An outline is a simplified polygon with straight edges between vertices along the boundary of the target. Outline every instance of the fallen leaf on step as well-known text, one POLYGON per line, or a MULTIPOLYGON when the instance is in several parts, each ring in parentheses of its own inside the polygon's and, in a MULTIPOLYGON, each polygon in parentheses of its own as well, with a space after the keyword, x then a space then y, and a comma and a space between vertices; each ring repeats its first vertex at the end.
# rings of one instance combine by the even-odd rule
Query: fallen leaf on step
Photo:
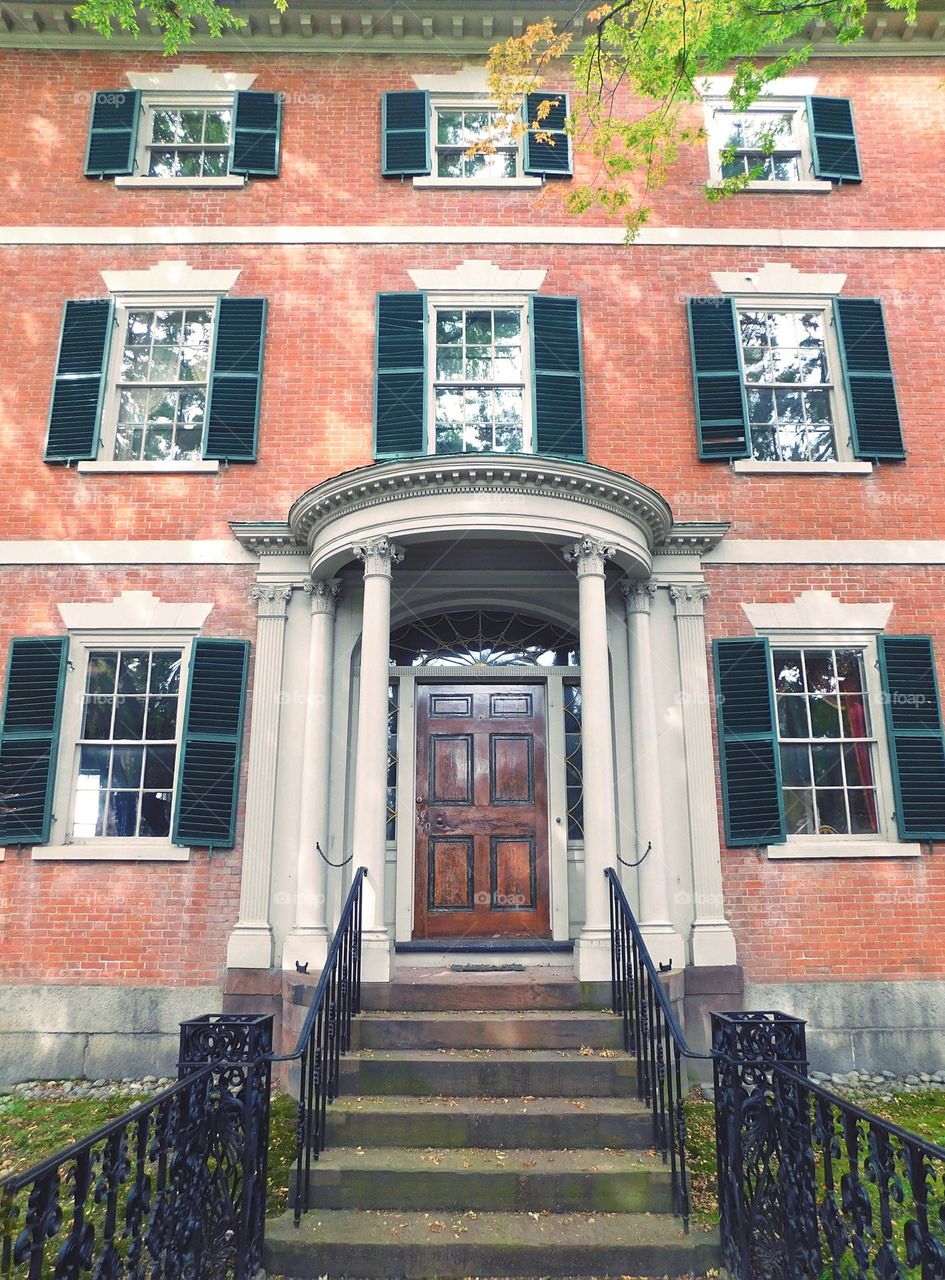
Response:
POLYGON ((522 1097, 522 1101, 526 1103, 533 1102, 536 1100, 534 1095, 526 1095, 522 1097))
POLYGON ((599 1051, 599 1056, 602 1058, 617 1058, 619 1055, 618 1051, 614 1049, 603 1049, 599 1051))
POLYGON ((429 1230, 432 1232, 442 1232, 445 1228, 445 1224, 441 1221, 437 1220, 429 1224, 429 1230))
POLYGON ((580 1056, 592 1056, 594 1052, 593 1048, 589 1046, 582 1045, 579 1050, 580 1056))

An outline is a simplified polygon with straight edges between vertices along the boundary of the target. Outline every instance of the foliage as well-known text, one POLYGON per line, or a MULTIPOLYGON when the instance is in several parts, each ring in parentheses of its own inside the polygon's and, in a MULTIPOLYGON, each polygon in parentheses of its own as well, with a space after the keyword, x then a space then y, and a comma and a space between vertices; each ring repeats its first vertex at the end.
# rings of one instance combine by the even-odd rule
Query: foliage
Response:
MULTIPOLYGON (((175 55, 183 46, 192 43, 196 21, 203 19, 212 37, 218 37, 226 30, 245 28, 246 21, 215 0, 137 0, 83 0, 73 11, 73 17, 83 25, 96 31, 104 37, 109 39, 117 30, 138 36, 142 17, 161 33, 165 55, 175 55)), ((272 0, 281 13, 287 9, 287 0, 272 0)))
MULTIPOLYGON (((489 58, 489 84, 503 110, 514 116, 525 93, 538 91, 563 59, 570 56, 575 86, 567 130, 589 150, 597 164, 592 180, 574 185, 566 197, 571 212, 580 213, 594 207, 623 217, 630 240, 647 219, 651 193, 664 183, 683 146, 702 142, 705 132, 692 107, 700 101, 703 78, 731 70, 735 78, 729 95, 734 109, 744 109, 774 80, 807 61, 812 47, 802 39, 811 19, 830 25, 839 43, 851 43, 863 34, 868 0, 632 0, 617 0, 595 8, 579 4, 576 12, 577 26, 586 18, 593 26, 583 43, 575 41, 572 31, 548 19, 495 46, 489 58)), ((744 188, 762 169, 756 168, 706 191, 713 200, 744 188)), ((914 21, 916 0, 883 0, 887 8, 902 10, 914 21)), ((768 137, 765 147, 770 154, 775 140, 768 137)))

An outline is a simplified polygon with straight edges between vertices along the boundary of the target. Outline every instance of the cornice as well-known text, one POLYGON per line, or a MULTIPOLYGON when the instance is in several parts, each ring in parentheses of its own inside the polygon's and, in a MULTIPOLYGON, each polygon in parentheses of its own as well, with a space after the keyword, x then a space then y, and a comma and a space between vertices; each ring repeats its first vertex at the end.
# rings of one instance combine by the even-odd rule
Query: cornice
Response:
POLYGON ((659 547, 660 554, 696 556, 700 557, 717 546, 725 536, 731 526, 728 522, 674 522, 665 539, 659 547))
POLYGON ((241 546, 260 557, 298 555, 304 551, 304 546, 296 542, 293 532, 287 523, 278 521, 237 521, 229 523, 234 536, 241 546))

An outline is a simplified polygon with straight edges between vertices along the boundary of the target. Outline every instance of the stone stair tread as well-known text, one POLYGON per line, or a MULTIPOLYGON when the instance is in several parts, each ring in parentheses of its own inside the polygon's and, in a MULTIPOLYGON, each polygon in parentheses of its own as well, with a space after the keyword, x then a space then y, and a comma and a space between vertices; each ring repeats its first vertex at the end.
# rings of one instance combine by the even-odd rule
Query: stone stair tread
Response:
POLYGON ((490 1172, 540 1175, 552 1173, 596 1172, 603 1173, 629 1173, 637 1171, 658 1175, 666 1168, 656 1152, 627 1149, 570 1149, 538 1150, 530 1148, 470 1148, 338 1147, 326 1149, 312 1167, 314 1173, 318 1169, 337 1171, 353 1169, 404 1173, 476 1173, 490 1172))
POLYGON ((507 1021, 510 1015, 519 1020, 545 1022, 594 1020, 610 1025, 614 1023, 615 1015, 610 1011, 594 1009, 530 1009, 519 1010, 504 1009, 500 1010, 477 1009, 473 1010, 391 1010, 383 1011, 367 1010, 358 1015, 360 1020, 368 1021, 388 1022, 393 1020, 424 1021, 487 1020, 507 1021))
POLYGON ((343 1059, 343 1064, 362 1061, 389 1061, 393 1062, 434 1061, 450 1058, 473 1061, 540 1063, 609 1060, 627 1061, 630 1056, 621 1050, 595 1050, 590 1054, 583 1053, 578 1049, 497 1049, 461 1048, 413 1049, 362 1049, 343 1059))
POLYGON ((595 1096, 512 1097, 508 1098, 464 1096, 453 1097, 404 1095, 341 1095, 331 1103, 331 1111, 395 1113, 400 1114, 408 1112, 421 1115, 438 1115, 443 1113, 492 1114, 528 1113, 552 1116, 577 1112, 584 1114, 614 1116, 650 1116, 649 1107, 643 1102, 634 1098, 595 1096))

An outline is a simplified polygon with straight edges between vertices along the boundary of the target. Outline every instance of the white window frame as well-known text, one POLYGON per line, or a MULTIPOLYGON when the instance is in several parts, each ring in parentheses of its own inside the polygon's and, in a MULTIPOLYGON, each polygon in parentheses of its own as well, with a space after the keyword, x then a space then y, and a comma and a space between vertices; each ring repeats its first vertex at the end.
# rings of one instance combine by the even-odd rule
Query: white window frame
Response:
POLYGON ((541 177, 524 174, 525 155, 524 133, 516 139, 517 175, 513 178, 440 177, 437 173, 437 114, 439 110, 464 110, 499 111, 499 105, 490 97, 476 93, 434 93, 429 94, 430 111, 428 122, 431 174, 414 177, 413 183, 417 186, 490 189, 488 188, 539 188, 544 184, 541 177))
MULTIPOLYGON (((220 470, 220 461, 200 458, 181 460, 115 460, 114 455, 120 399, 119 379, 128 312, 137 309, 145 310, 206 308, 215 313, 219 295, 207 293, 169 294, 130 294, 114 295, 115 311, 107 363, 106 385, 102 403, 101 427, 99 435, 99 456, 96 460, 77 463, 79 473, 212 473, 220 470)), ((207 393, 209 397, 210 369, 208 365, 207 393)), ((213 337, 211 333, 210 356, 212 360, 213 337)))
MULTIPOLYGON (((758 633, 767 636, 772 651, 782 648, 833 649, 856 649, 861 651, 870 725, 870 740, 874 743, 872 759, 876 792, 878 833, 862 835, 842 834, 788 835, 786 843, 767 845, 768 860, 799 859, 921 857, 921 845, 899 840, 894 817, 895 805, 888 737, 886 728, 876 632, 831 630, 787 630, 767 629, 758 633)), ((773 671, 769 664, 769 676, 775 708, 775 723, 777 727, 776 695, 773 671)), ((780 737, 776 728, 776 742, 780 750, 780 737)))
POLYGON ((835 324, 832 296, 752 294, 734 294, 740 366, 743 362, 741 331, 738 317, 741 312, 752 310, 771 312, 819 312, 824 318, 824 333, 830 376, 830 404, 837 455, 835 460, 816 462, 785 460, 763 461, 753 457, 732 460, 732 470, 743 473, 834 474, 869 474, 874 467, 870 461, 858 459, 853 455, 852 434, 842 373, 843 368, 835 324))
POLYGON ((529 295, 521 293, 427 293, 426 335, 427 349, 426 353, 427 377, 426 395, 427 423, 425 448, 428 455, 448 460, 457 457, 502 457, 512 459, 534 455, 534 427, 532 405, 533 359, 531 334, 529 320, 529 295), (519 310, 522 316, 523 410, 523 447, 520 453, 494 454, 478 454, 470 452, 461 454, 437 453, 435 448, 436 332, 436 312, 447 309, 466 310, 519 310))
MULTIPOLYGON (((235 117, 235 100, 233 92, 211 92, 151 91, 142 93, 138 125, 134 172, 131 176, 116 176, 115 186, 204 188, 209 187, 243 187, 246 183, 245 175, 226 174, 216 176, 194 177, 169 177, 153 176, 148 173, 151 147, 150 142, 154 111, 165 108, 184 109, 191 107, 201 109, 230 107, 235 117)), ((235 122, 235 118, 231 122, 231 137, 235 122)))
MULTIPOLYGON (((745 190, 750 192, 827 193, 832 190, 832 182, 813 177, 813 160, 805 97, 793 97, 789 95, 762 96, 745 109, 737 110, 728 96, 711 95, 704 98, 705 119, 708 142, 710 173, 709 187, 720 187, 724 182, 720 152, 727 142, 727 131, 722 128, 722 117, 766 113, 791 114, 794 118, 794 133, 798 146, 801 178, 797 180, 760 179, 748 182, 745 190)), ((792 151, 796 148, 783 148, 792 151)))
MULTIPOLYGON (((177 751, 174 782, 175 802, 181 756, 181 745, 192 643, 197 630, 172 630, 147 632, 103 630, 84 632, 70 632, 69 661, 65 685, 54 793, 53 813, 49 844, 32 848, 32 859, 39 861, 190 861, 191 849, 172 844, 171 837, 106 837, 75 838, 72 829, 85 694, 89 657, 92 651, 112 649, 173 649, 181 651, 182 658, 176 738, 177 751)), ((175 815, 172 808, 171 831, 175 815)))

